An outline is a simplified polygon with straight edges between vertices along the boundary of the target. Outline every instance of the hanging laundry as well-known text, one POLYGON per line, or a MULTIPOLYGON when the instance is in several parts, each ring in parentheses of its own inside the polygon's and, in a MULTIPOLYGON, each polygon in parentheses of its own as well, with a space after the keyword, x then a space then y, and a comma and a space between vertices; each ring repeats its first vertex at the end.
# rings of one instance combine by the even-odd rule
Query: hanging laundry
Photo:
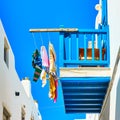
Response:
POLYGON ((51 73, 54 79, 55 88, 54 95, 55 93, 54 99, 54 103, 56 103, 57 97, 57 93, 58 81, 57 74, 55 73, 51 73))
POLYGON ((35 69, 33 81, 35 81, 35 82, 39 79, 42 69, 38 66, 36 64, 35 69))
POLYGON ((57 77, 55 73, 50 73, 49 77, 50 83, 50 87, 49 96, 52 100, 53 98, 54 103, 56 103, 57 97, 57 92, 58 82, 57 77))
POLYGON ((32 58, 32 63, 33 69, 36 65, 39 66, 41 69, 42 67, 42 60, 39 52, 36 48, 36 51, 33 53, 32 58))
POLYGON ((46 80, 46 76, 47 74, 45 70, 43 69, 41 73, 41 76, 40 77, 42 81, 42 87, 44 87, 46 85, 47 81, 46 80))
POLYGON ((49 71, 51 72, 55 72, 56 70, 55 62, 56 60, 56 54, 53 46, 49 41, 49 56, 50 66, 49 71))
POLYGON ((41 46, 41 56, 42 62, 42 66, 47 67, 49 67, 49 61, 47 51, 45 47, 46 46, 41 46))
POLYGON ((34 75, 34 76, 33 80, 36 81, 38 80, 42 71, 42 62, 39 51, 36 49, 37 50, 33 53, 32 58, 32 65, 35 70, 34 75))
POLYGON ((56 72, 56 65, 55 67, 56 56, 54 48, 52 44, 50 42, 49 45, 49 59, 50 63, 49 74, 50 88, 49 93, 49 97, 55 101, 53 102, 56 102, 57 96, 57 82, 56 79, 57 81, 56 77, 57 79, 56 72))
POLYGON ((57 93, 58 81, 59 80, 55 79, 55 88, 56 86, 55 92, 54 103, 56 103, 57 99, 57 93))
POLYGON ((47 81, 46 80, 46 76, 49 72, 49 61, 47 51, 45 47, 46 46, 41 46, 41 50, 40 50, 42 62, 42 66, 45 68, 42 70, 41 77, 42 83, 42 87, 44 87, 45 86, 47 81))
POLYGON ((52 74, 49 75, 50 84, 49 97, 52 99, 56 98, 55 97, 55 91, 56 89, 54 77, 53 78, 52 74))

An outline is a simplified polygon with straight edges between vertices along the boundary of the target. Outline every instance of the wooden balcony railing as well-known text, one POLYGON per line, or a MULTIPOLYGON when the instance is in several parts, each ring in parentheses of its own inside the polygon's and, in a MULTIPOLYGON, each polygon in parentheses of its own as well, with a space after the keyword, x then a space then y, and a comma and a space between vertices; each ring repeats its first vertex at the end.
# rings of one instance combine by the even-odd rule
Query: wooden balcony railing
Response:
POLYGON ((110 57, 110 53, 109 48, 110 50, 109 41, 109 30, 107 26, 104 30, 102 29, 97 30, 95 29, 91 29, 79 30, 76 32, 60 32, 60 52, 59 50, 60 56, 59 54, 60 60, 60 67, 68 67, 85 66, 105 66, 105 67, 109 66, 110 57))

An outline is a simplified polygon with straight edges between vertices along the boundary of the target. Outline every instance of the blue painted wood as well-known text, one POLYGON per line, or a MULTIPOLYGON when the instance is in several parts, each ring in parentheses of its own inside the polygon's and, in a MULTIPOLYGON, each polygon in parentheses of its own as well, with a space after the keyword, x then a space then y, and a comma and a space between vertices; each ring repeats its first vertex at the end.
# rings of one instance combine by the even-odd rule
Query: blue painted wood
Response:
POLYGON ((77 34, 75 33, 84 34, 107 34, 107 31, 104 29, 78 29, 78 32, 74 32, 71 34, 77 34))
POLYGON ((102 59, 102 43, 101 45, 102 39, 102 35, 99 35, 98 44, 99 42, 99 60, 101 63, 102 59))
POLYGON ((103 95, 90 95, 92 96, 88 95, 73 95, 75 96, 67 95, 62 96, 65 98, 63 99, 104 99, 105 96, 103 95))
MULTIPOLYGON (((75 65, 88 66, 99 66, 97 65, 104 66, 108 66, 109 64, 107 60, 104 60, 100 62, 99 60, 93 60, 95 61, 89 60, 70 60, 72 61, 68 60, 64 60, 64 62, 63 60, 64 64, 71 65, 75 65)), ((77 67, 79 66, 74 66, 77 67)), ((108 56, 107 55, 107 57, 108 57, 108 56)))
POLYGON ((68 44, 69 48, 68 52, 69 56, 68 57, 70 58, 67 58, 71 61, 72 56, 71 55, 72 50, 71 49, 71 35, 69 35, 69 40, 68 44))
MULTIPOLYGON (((86 108, 66 108, 66 110, 86 110, 86 108)), ((93 110, 100 110, 100 108, 87 108, 87 110, 90 110, 88 111, 93 110)))
POLYGON ((91 100, 87 99, 89 100, 83 100, 79 99, 77 100, 72 100, 74 101, 68 100, 64 100, 64 103, 67 104, 102 104, 103 100, 104 99, 100 100, 96 100, 92 99, 91 100))
POLYGON ((65 32, 61 32, 63 35, 64 36, 59 38, 61 39, 65 39, 62 41, 63 40, 59 40, 61 41, 60 46, 60 53, 62 52, 63 53, 61 48, 64 48, 65 47, 64 51, 64 55, 61 54, 63 56, 68 55, 64 58, 65 57, 61 57, 65 59, 62 60, 60 56, 60 59, 64 62, 60 64, 67 66, 65 67, 69 67, 71 65, 89 66, 98 66, 96 65, 103 66, 107 66, 105 67, 109 66, 108 57, 110 53, 108 52, 107 51, 108 49, 109 51, 108 46, 105 53, 106 54, 107 54, 105 59, 103 61, 102 56, 102 39, 105 42, 106 46, 108 45, 108 41, 110 41, 106 38, 108 38, 108 29, 107 27, 103 29, 97 29, 99 30, 93 29, 79 29, 79 31, 77 32, 72 32, 69 34, 68 34, 65 32), (91 36, 92 42, 92 60, 88 60, 87 57, 87 48, 88 44, 87 46, 88 39, 89 39, 91 38, 87 37, 88 35, 91 36), (94 49, 94 44, 95 34, 98 34, 98 41, 99 55, 99 59, 96 60, 94 55, 95 50, 94 49), (84 50, 84 55, 83 60, 80 60, 78 54, 79 56, 79 49, 81 46, 82 45, 84 46, 82 47, 84 50), (77 37, 72 40, 76 41, 74 43, 73 41, 71 45, 72 35, 74 35, 77 37), (66 38, 68 42, 67 44, 64 44, 66 38), (73 46, 76 46, 76 48, 75 50, 73 46), (75 58, 74 55, 73 57, 74 53, 76 53, 75 58), (79 44, 80 42, 80 46, 79 44), (77 59, 76 57, 77 55, 77 59), (106 37, 103 37, 104 36, 106 37))
MULTIPOLYGON (((102 0, 102 25, 103 26, 98 29, 80 29, 76 32, 66 33, 68 32, 60 32, 60 43, 61 41, 60 45, 60 67, 71 67, 86 66, 100 66, 109 67, 110 61, 110 56, 109 31, 109 27, 107 21, 107 2, 106 0, 102 0), (99 58, 97 61, 95 58, 95 54, 94 56, 95 51, 94 42, 96 33, 98 36, 98 44, 99 54, 99 58), (88 60, 87 58, 88 40, 92 40, 92 60, 88 60), (79 51, 78 52, 79 47, 84 49, 84 54, 82 59, 79 59, 79 55, 78 57, 79 51), (103 47, 106 50, 104 59, 102 59, 102 51, 103 47), (74 38, 74 43, 72 42, 71 44, 71 40, 73 40, 72 36, 74 36, 75 34, 76 38, 74 38), (64 44, 65 39, 69 40, 67 44, 64 44), (64 59, 65 51, 68 56, 64 59), (75 54, 76 57, 73 57, 73 50, 75 54), (76 46, 76 49, 71 49, 75 47, 72 46, 76 46), (63 45, 68 45, 66 46, 65 46, 65 50, 63 45)), ((61 83, 63 92, 63 96, 64 100, 65 108, 66 113, 100 113, 103 102, 109 83, 111 79, 110 77, 103 77, 99 76, 97 77, 66 77, 60 78, 61 83)))
POLYGON ((93 33, 92 36, 92 60, 94 60, 94 51, 95 45, 94 47, 94 42, 95 38, 93 33))
POLYGON ((66 111, 67 115, 69 113, 70 114, 74 113, 72 114, 77 113, 91 113, 89 114, 96 113, 100 113, 101 108, 95 108, 87 109, 89 108, 84 109, 80 108, 82 109, 77 109, 71 108, 73 109, 70 108, 66 109, 66 111))
POLYGON ((80 82, 78 81, 83 82, 98 82, 96 83, 101 82, 106 82, 110 81, 110 77, 104 77, 98 76, 100 77, 70 77, 60 78, 60 81, 63 82, 67 81, 71 82, 75 81, 76 83, 77 81, 80 82))
POLYGON ((96 90, 102 89, 106 89, 106 87, 104 86, 96 86, 98 87, 94 86, 90 87, 91 86, 75 86, 77 87, 71 86, 66 86, 68 87, 64 86, 61 88, 64 90, 68 90, 66 89, 70 90, 69 89, 73 90, 71 89, 77 90, 75 89, 80 90, 87 90, 91 89, 96 90))
POLYGON ((108 19, 107 8, 107 0, 102 0, 102 22, 103 26, 101 27, 105 27, 108 23, 108 19))
POLYGON ((60 55, 59 60, 59 66, 62 67, 64 66, 64 62, 63 64, 64 58, 64 33, 62 31, 59 36, 59 57, 60 55))
POLYGON ((110 77, 82 77, 78 78, 74 77, 75 78, 68 77, 70 78, 62 78, 60 79, 62 87, 63 93, 64 102, 65 106, 66 113, 83 113, 83 112, 87 113, 91 112, 95 113, 99 113, 101 109, 103 102, 107 89, 108 85, 109 85, 110 77))
POLYGON ((80 106, 78 105, 83 106, 87 106, 85 105, 92 106, 92 105, 95 106, 96 105, 101 106, 101 104, 99 103, 90 103, 92 104, 88 103, 82 103, 84 104, 78 103, 74 103, 76 102, 72 103, 68 102, 70 103, 66 103, 66 107, 67 105, 70 106, 80 106))
POLYGON ((84 110, 87 109, 91 109, 100 108, 103 106, 101 104, 95 105, 90 104, 92 105, 87 104, 89 105, 66 105, 66 107, 67 111, 70 107, 72 109, 70 110, 76 109, 76 111, 79 107, 80 108, 84 110))
POLYGON ((66 114, 78 114, 76 113, 80 114, 84 113, 82 114, 88 113, 92 114, 93 113, 100 113, 100 110, 66 110, 66 114))
POLYGON ((87 45, 86 34, 84 34, 84 60, 88 59, 87 58, 87 45))
POLYGON ((79 60, 79 36, 80 35, 76 34, 76 60, 79 60))
POLYGON ((84 94, 90 93, 90 96, 93 92, 95 94, 99 94, 106 93, 106 88, 104 89, 95 89, 97 90, 90 88, 92 89, 63 89, 64 94, 65 93, 69 93, 68 94, 70 93, 71 95, 75 93, 76 94, 80 93, 78 94, 86 93, 84 94))
POLYGON ((103 0, 106 1, 102 4, 105 4, 105 17, 106 25, 108 25, 108 13, 107 10, 108 12, 107 7, 108 9, 107 4, 107 0, 103 0))
POLYGON ((100 96, 98 95, 102 96, 100 95, 104 96, 106 94, 104 93, 64 93, 65 96, 72 95, 70 96, 83 95, 90 96, 88 95, 93 96, 91 95, 96 96, 100 96))
POLYGON ((78 110, 93 110, 91 109, 96 110, 101 109, 99 108, 67 108, 67 110, 75 110, 73 109, 78 110))
POLYGON ((85 110, 80 109, 74 110, 76 109, 68 109, 66 110, 66 114, 70 114, 81 113, 91 113, 89 114, 96 113, 100 113, 100 108, 92 109, 94 108, 90 109, 83 109, 85 110))
POLYGON ((107 57, 108 67, 110 64, 110 44, 109 31, 109 26, 106 26, 107 35, 106 38, 107 36, 106 43, 107 53, 107 57))
POLYGON ((70 103, 75 102, 94 102, 94 104, 97 100, 97 102, 101 101, 102 103, 103 99, 95 98, 97 99, 90 98, 92 99, 89 98, 88 100, 87 98, 85 99, 79 98, 81 99, 74 99, 70 98, 72 99, 64 99, 64 101, 68 102, 72 102, 70 103))
POLYGON ((100 113, 100 109, 96 110, 98 109, 92 110, 93 109, 89 110, 66 110, 66 114, 75 114, 73 113, 77 114, 76 113, 80 114, 81 113, 91 113, 89 114, 96 113, 100 113))

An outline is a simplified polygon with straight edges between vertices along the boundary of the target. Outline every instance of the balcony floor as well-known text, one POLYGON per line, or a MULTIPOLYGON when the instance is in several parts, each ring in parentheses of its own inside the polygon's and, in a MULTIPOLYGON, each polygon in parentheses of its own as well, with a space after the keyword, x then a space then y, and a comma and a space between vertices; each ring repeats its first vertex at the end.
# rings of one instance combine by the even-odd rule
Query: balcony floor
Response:
POLYGON ((68 77, 70 78, 62 78, 60 79, 62 87, 63 93, 64 102, 66 114, 67 113, 100 113, 103 103, 107 90, 110 81, 110 77, 83 77, 77 78, 79 77, 74 78, 68 77))

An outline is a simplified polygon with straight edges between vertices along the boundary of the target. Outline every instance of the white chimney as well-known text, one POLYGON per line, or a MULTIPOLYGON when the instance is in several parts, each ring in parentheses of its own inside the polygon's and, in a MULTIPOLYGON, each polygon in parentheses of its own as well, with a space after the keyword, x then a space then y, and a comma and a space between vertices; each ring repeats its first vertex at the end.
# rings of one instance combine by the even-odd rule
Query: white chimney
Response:
POLYGON ((29 79, 30 78, 25 77, 25 78, 21 80, 23 81, 21 81, 27 95, 29 98, 31 95, 31 83, 29 79))

